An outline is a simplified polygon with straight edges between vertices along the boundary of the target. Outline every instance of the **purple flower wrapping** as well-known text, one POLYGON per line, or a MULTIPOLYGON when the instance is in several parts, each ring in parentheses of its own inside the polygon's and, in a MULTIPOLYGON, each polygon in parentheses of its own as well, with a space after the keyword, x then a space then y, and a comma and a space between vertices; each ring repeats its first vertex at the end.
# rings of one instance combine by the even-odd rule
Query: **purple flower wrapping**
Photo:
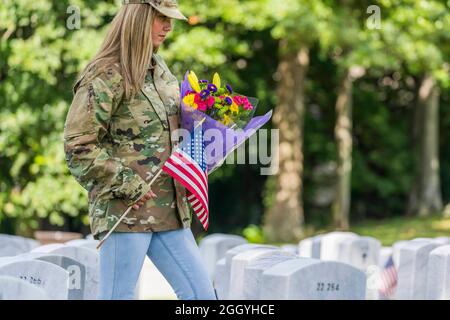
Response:
MULTIPOLYGON (((186 73, 184 81, 181 84, 181 128, 192 132, 195 125, 202 121, 202 130, 205 137, 205 148, 212 152, 206 152, 206 160, 208 169, 208 173, 210 173, 219 167, 228 155, 243 143, 260 128, 269 121, 272 115, 272 110, 261 116, 251 118, 243 129, 233 129, 226 126, 202 112, 194 109, 184 104, 182 100, 186 93, 192 89, 187 78, 188 73, 186 73)), ((252 114, 255 110, 258 102, 257 99, 250 98, 254 108, 252 114)))

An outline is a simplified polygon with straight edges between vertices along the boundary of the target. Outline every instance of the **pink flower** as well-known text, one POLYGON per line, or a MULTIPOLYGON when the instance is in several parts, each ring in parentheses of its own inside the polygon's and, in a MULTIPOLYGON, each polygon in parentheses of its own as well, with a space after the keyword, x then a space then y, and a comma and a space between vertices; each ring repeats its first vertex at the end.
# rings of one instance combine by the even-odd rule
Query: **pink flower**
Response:
POLYGON ((203 103, 199 103, 198 106, 198 110, 203 111, 201 112, 205 112, 207 110, 207 106, 205 102, 201 102, 203 103))
POLYGON ((195 93, 194 101, 198 106, 198 110, 205 112, 207 109, 207 103, 201 99, 201 97, 199 93, 197 93, 196 95, 195 93))
POLYGON ((249 101, 248 102, 248 98, 244 96, 235 96, 234 98, 233 96, 233 101, 239 106, 244 106, 242 107, 246 110, 250 110, 253 109, 253 108, 249 101))
POLYGON ((211 96, 207 98, 206 102, 207 106, 209 109, 212 108, 215 102, 215 101, 214 97, 211 96))
POLYGON ((238 106, 240 106, 244 104, 243 98, 242 100, 242 96, 235 96, 234 95, 233 100, 238 106))

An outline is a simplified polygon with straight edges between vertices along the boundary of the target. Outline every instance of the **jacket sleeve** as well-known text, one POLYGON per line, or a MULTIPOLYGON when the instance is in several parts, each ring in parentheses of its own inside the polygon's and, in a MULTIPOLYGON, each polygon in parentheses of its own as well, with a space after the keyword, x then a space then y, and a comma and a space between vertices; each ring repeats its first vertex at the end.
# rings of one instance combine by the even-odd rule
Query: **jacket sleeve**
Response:
POLYGON ((89 192, 89 196, 93 198, 101 197, 105 199, 111 199, 116 198, 123 199, 127 206, 131 206, 150 190, 148 183, 130 168, 124 165, 122 159, 114 157, 104 143, 108 136, 109 125, 111 117, 121 100, 123 93, 120 74, 111 70, 102 73, 91 80, 76 86, 76 91, 65 122, 64 131, 64 149, 66 161, 69 169, 74 178, 89 192))

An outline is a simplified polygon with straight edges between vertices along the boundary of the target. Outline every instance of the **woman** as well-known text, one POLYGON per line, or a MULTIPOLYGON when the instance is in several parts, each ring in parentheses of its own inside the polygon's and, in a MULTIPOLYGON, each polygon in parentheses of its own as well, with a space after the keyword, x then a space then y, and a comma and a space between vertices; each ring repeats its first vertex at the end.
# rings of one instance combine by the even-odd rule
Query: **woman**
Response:
POLYGON ((74 87, 74 97, 66 120, 64 132, 64 147, 70 172, 89 193, 89 214, 92 233, 95 239, 102 239, 129 206, 134 208, 100 248, 100 286, 99 299, 133 299, 135 287, 146 253, 173 288, 179 299, 216 299, 215 292, 209 279, 191 230, 192 214, 188 206, 184 188, 165 173, 161 174, 149 188, 148 183, 167 159, 177 141, 172 140, 171 135, 179 126, 179 85, 162 58, 156 52, 172 28, 172 19, 186 19, 178 9, 176 0, 124 0, 124 4, 114 19, 99 51, 83 72, 74 87))

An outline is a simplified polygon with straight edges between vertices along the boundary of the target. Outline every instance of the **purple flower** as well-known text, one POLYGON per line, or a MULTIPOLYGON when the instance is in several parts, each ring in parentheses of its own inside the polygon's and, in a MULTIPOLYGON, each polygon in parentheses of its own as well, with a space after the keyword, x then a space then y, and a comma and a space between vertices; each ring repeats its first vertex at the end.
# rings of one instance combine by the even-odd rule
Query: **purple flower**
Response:
POLYGON ((230 94, 233 93, 232 87, 228 84, 227 83, 226 88, 229 92, 230 94))
POLYGON ((231 98, 230 97, 226 97, 225 99, 225 103, 229 105, 231 105, 233 102, 231 98))
POLYGON ((205 99, 210 95, 210 91, 206 89, 204 91, 203 89, 200 93, 200 97, 203 99, 205 99))
POLYGON ((208 80, 205 80, 203 79, 198 82, 203 84, 204 83, 208 83, 208 80))
POLYGON ((217 86, 213 84, 209 84, 207 88, 208 90, 214 93, 217 92, 217 86))

